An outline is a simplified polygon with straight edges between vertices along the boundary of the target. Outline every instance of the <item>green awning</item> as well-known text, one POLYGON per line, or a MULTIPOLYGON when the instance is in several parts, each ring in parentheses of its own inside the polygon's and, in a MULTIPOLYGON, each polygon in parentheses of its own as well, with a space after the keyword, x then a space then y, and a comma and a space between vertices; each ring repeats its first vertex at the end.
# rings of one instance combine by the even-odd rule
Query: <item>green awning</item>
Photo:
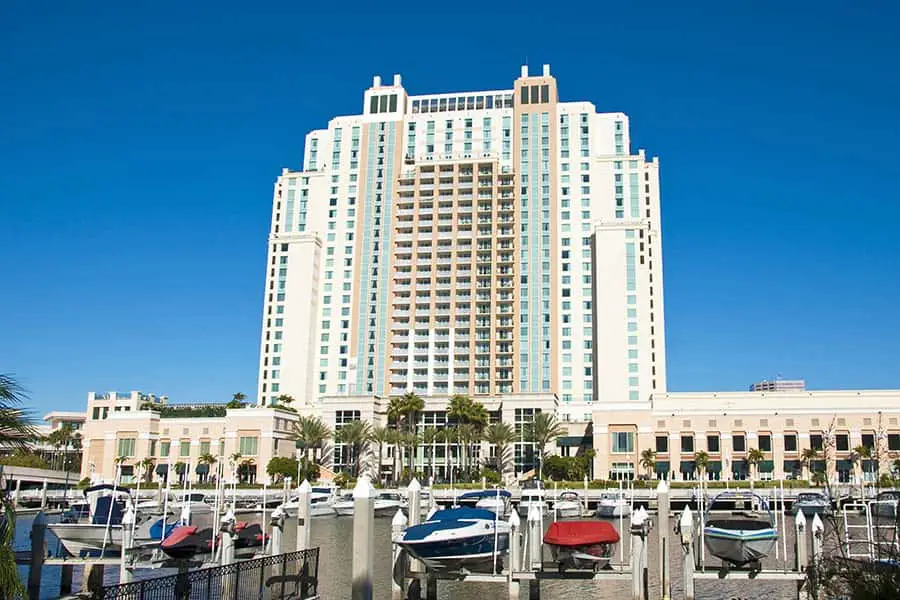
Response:
POLYGON ((764 472, 769 473, 774 471, 774 461, 770 460, 764 460, 759 462, 758 467, 759 472, 764 472))
POLYGON ((680 472, 685 473, 693 473, 696 469, 695 465, 695 461, 689 460, 691 461, 681 461, 680 466, 680 472))
POLYGON ((556 438, 557 447, 578 447, 583 446, 588 447, 592 447, 592 438, 581 436, 563 436, 556 438))
POLYGON ((783 467, 784 471, 789 472, 800 472, 802 469, 802 464, 800 460, 783 460, 783 467))
POLYGON ((664 473, 668 473, 670 469, 670 465, 669 461, 657 461, 655 464, 655 471, 657 474, 664 473))
POLYGON ((721 472, 721 468, 722 466, 721 461, 715 460, 717 461, 709 461, 706 469, 708 473, 717 473, 721 472))
POLYGON ((873 459, 864 459, 862 462, 862 467, 865 472, 873 472, 878 470, 878 461, 873 459))
POLYGON ((841 459, 836 461, 836 470, 845 471, 849 471, 853 469, 853 462, 848 459, 841 459))
POLYGON ((159 475, 163 475, 167 473, 169 468, 168 464, 157 464, 156 469, 155 469, 157 474, 159 475))
POLYGON ((748 473, 748 465, 746 460, 734 460, 732 463, 732 474, 744 474, 748 473))
POLYGON ((822 472, 824 473, 826 469, 826 465, 824 460, 814 460, 810 462, 810 471, 814 473, 817 472, 822 472))
POLYGON ((207 474, 209 471, 209 465, 205 463, 200 463, 195 467, 195 472, 198 474, 207 474))

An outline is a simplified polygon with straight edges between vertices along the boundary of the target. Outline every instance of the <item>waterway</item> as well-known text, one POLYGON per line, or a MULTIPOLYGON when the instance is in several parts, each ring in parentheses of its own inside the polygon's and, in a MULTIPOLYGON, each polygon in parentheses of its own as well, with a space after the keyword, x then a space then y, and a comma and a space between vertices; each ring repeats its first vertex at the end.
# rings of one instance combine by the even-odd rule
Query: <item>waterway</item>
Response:
MULTIPOLYGON (((323 600, 343 600, 351 596, 352 518, 317 518, 312 521, 312 544, 319 547, 319 594, 323 600)), ((795 596, 795 582, 771 582, 742 580, 696 581, 696 595, 698 599, 753 599, 772 600, 795 596)), ((602 600, 611 600, 629 597, 630 582, 543 581, 541 597, 551 600, 586 597, 602 600)), ((390 519, 375 519, 376 541, 374 594, 375 600, 389 600, 391 565, 390 519)), ((501 584, 440 581, 438 587, 438 597, 442 600, 481 600, 507 593, 501 584)), ((672 598, 682 598, 682 553, 675 534, 670 534, 672 598)), ((788 517, 786 544, 790 560, 784 561, 783 544, 779 539, 779 558, 769 557, 763 566, 768 569, 783 569, 792 566, 795 540, 792 518, 788 517)), ((41 599, 59 598, 60 568, 47 566, 43 572, 41 599)), ((659 598, 658 562, 655 532, 651 532, 648 561, 650 576, 650 598, 659 598)), ((29 533, 33 516, 23 514, 17 522, 14 549, 29 548, 29 533)), ((285 551, 294 548, 297 522, 288 520, 285 527, 285 551)), ((135 572, 137 578, 161 576, 172 572, 159 569, 148 569, 135 572)), ((107 566, 105 578, 107 584, 117 583, 119 569, 107 566)), ((82 569, 76 567, 73 576, 73 590, 79 590, 82 569)), ((48 547, 55 553, 58 542, 48 530, 48 547)), ((718 570, 719 562, 708 559, 708 570, 718 570)), ((23 582, 27 577, 27 566, 19 566, 23 582)), ((676 521, 672 519, 664 525, 672 532, 676 521)), ((522 598, 527 598, 527 586, 522 585, 522 598)), ((624 552, 627 562, 629 549, 625 540, 624 552)), ((629 538, 626 519, 624 540, 629 538)), ((614 526, 619 527, 619 520, 613 520, 614 526)), ((654 515, 654 527, 658 526, 654 515)), ((58 517, 50 517, 51 523, 58 517)))

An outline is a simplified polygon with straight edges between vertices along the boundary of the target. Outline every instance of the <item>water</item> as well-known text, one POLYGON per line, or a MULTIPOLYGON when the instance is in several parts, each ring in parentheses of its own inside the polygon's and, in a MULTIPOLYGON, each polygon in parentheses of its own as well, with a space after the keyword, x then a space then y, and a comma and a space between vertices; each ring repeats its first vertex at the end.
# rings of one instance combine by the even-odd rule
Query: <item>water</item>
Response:
MULTIPOLYGON (((311 543, 319 548, 319 595, 325 600, 343 600, 349 597, 351 588, 352 518, 317 518, 312 521, 311 543)), ((796 583, 736 580, 695 581, 697 599, 757 599, 772 600, 796 596, 796 583)), ((608 600, 630 597, 630 581, 587 582, 583 581, 543 581, 541 597, 552 600, 566 598, 586 597, 608 600)), ((391 565, 390 518, 375 519, 375 565, 374 596, 375 600, 389 600, 391 565)), ((481 600, 506 593, 505 585, 492 583, 471 583, 439 581, 438 596, 441 600, 481 600)), ((675 535, 670 533, 671 571, 673 598, 682 598, 682 552, 675 535)), ((41 599, 59 598, 60 567, 47 566, 43 569, 41 599)), ((651 598, 659 597, 658 562, 655 532, 651 531, 648 558, 651 598)), ((786 564, 779 539, 779 560, 772 556, 763 564, 767 569, 782 569, 793 564, 794 531, 792 519, 788 517, 787 547, 791 560, 786 564)), ((30 546, 29 533, 33 516, 22 515, 17 523, 14 547, 19 550, 30 546)), ((285 526, 285 550, 293 549, 296 535, 296 520, 288 520, 285 526)), ((108 584, 118 583, 118 568, 107 566, 104 580, 108 584)), ((143 570, 136 573, 138 578, 168 575, 168 570, 143 570)), ((629 555, 628 522, 626 518, 623 539, 626 562, 629 555)), ((75 567, 73 577, 73 591, 80 588, 81 568, 75 567)), ((47 531, 48 548, 55 553, 58 541, 47 531)), ((719 562, 714 559, 707 559, 707 570, 717 571, 719 562)), ((27 566, 20 566, 19 571, 23 581, 27 578, 27 566)), ((527 597, 527 584, 521 586, 522 599, 527 597)), ((672 532, 676 522, 673 518, 666 525, 672 532)), ((51 516, 48 520, 53 522, 59 518, 51 516)))

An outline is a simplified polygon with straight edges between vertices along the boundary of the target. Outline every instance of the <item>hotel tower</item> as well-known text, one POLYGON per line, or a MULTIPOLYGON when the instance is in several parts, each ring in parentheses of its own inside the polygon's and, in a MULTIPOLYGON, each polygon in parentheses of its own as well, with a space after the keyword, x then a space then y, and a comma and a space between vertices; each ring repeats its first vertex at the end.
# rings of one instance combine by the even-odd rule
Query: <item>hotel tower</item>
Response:
POLYGON ((526 65, 511 86, 499 90, 410 95, 397 74, 387 83, 376 76, 362 98, 361 114, 337 117, 306 136, 302 171, 285 169, 275 183, 268 245, 258 395, 260 405, 287 393, 303 404, 341 403, 343 397, 372 402, 411 391, 436 402, 464 393, 491 406, 551 397, 561 421, 590 421, 592 412, 617 403, 640 401, 666 389, 658 159, 631 150, 628 116, 620 112, 599 112, 590 101, 563 102, 547 64, 540 74, 530 74, 526 65))

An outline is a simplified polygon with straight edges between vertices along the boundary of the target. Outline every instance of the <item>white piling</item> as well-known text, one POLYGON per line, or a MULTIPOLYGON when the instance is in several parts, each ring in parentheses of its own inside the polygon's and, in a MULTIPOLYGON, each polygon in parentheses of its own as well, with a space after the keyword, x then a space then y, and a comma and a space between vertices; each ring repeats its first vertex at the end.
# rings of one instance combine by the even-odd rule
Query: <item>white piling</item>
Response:
POLYGON ((132 572, 127 568, 131 562, 129 554, 133 544, 133 525, 135 521, 135 515, 132 503, 129 501, 127 505, 125 513, 122 518, 122 543, 119 578, 119 584, 130 583, 132 579, 132 572))
MULTIPOLYGON (((403 600, 406 583, 406 574, 405 564, 398 569, 397 562, 403 560, 403 549, 398 545, 392 543, 393 559, 392 563, 394 567, 391 572, 396 575, 391 577, 391 592, 392 600, 403 600)), ((392 533, 392 541, 396 541, 400 539, 408 525, 409 521, 400 508, 392 519, 391 527, 392 533)), ((410 507, 410 515, 412 515, 412 507, 410 507)))
POLYGON ((304 479, 298 489, 297 527, 296 546, 297 551, 309 549, 311 543, 310 539, 311 521, 310 517, 311 507, 311 498, 312 488, 308 481, 304 479))
POLYGON ((46 554, 46 534, 47 522, 43 512, 39 512, 35 517, 33 521, 30 535, 31 549, 31 559, 28 580, 28 598, 35 600, 40 597, 40 590, 43 564, 46 554))
POLYGON ((21 479, 17 479, 15 485, 14 492, 12 498, 12 507, 14 508, 18 507, 19 499, 21 488, 21 479))
POLYGON ((417 479, 413 478, 407 488, 407 497, 409 510, 408 523, 411 526, 419 524, 421 521, 421 486, 417 479))
POLYGON ((283 553, 284 537, 284 524, 285 518, 282 506, 279 506, 272 511, 270 519, 271 533, 269 541, 269 550, 268 554, 271 556, 276 556, 283 553))
POLYGON ((811 528, 812 537, 813 559, 815 565, 821 560, 823 548, 824 525, 818 513, 813 518, 811 528))
POLYGON ((683 580, 684 596, 685 600, 694 600, 695 596, 694 585, 695 558, 694 555, 694 521, 693 516, 689 507, 686 506, 679 520, 679 528, 683 553, 683 580))
POLYGON ((40 508, 45 510, 47 503, 47 499, 48 481, 44 478, 42 485, 41 497, 40 508))
POLYGON ((664 600, 668 600, 671 596, 671 585, 669 568, 670 566, 669 543, 669 534, 668 523, 670 508, 669 488, 666 482, 663 478, 657 486, 658 519, 660 524, 657 529, 658 555, 660 579, 660 597, 664 600))
POLYGON ((795 520, 796 544, 796 567, 798 571, 805 572, 808 562, 806 518, 802 510, 798 510, 795 520))
MULTIPOLYGON (((219 529, 221 537, 220 565, 223 566, 235 563, 234 530, 236 520, 232 508, 229 506, 222 517, 219 529)), ((234 594, 234 579, 236 574, 227 573, 223 575, 221 584, 222 598, 231 598, 234 594)))
POLYGON ((518 579, 514 579, 515 574, 521 571, 522 553, 521 530, 521 522, 516 510, 513 510, 509 517, 510 532, 509 545, 508 593, 509 600, 519 600, 520 588, 518 579))
POLYGON ((527 566, 529 570, 541 570, 543 560, 542 553, 542 541, 541 512, 536 503, 532 503, 527 516, 529 557, 527 566))
POLYGON ((646 510, 642 507, 632 513, 630 530, 632 545, 631 565, 632 571, 632 600, 640 600, 644 599, 645 575, 647 564, 647 536, 650 528, 650 524, 646 510))
POLYGON ((374 503, 375 491, 368 477, 362 475, 353 491, 354 505, 353 527, 352 580, 352 587, 351 596, 352 600, 372 600, 373 596, 374 561, 374 503))

